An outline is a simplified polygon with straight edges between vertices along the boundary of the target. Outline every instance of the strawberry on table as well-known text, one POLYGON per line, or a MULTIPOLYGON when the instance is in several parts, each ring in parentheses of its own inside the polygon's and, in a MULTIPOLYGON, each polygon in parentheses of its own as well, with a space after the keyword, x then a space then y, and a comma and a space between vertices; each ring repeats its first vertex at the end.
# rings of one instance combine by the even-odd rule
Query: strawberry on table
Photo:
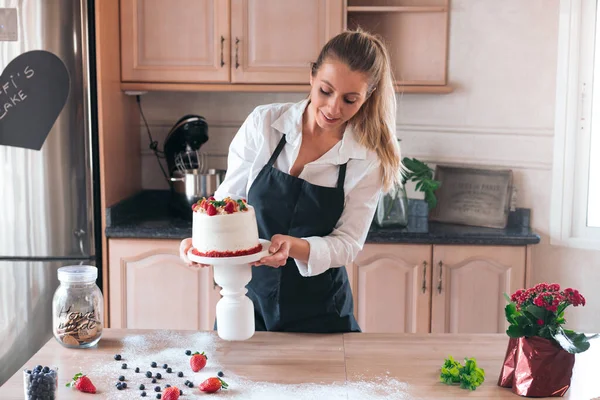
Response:
POLYGON ((197 372, 204 368, 207 362, 207 357, 204 352, 201 353, 195 352, 190 359, 190 365, 193 371, 197 372))
POLYGON ((89 393, 96 393, 96 388, 88 377, 81 373, 77 373, 74 377, 72 381, 66 384, 67 387, 74 387, 82 392, 89 393))
POLYGON ((180 394, 180 390, 176 387, 168 387, 166 388, 165 388, 162 394, 162 400, 176 400, 179 398, 180 394))
POLYGON ((222 388, 222 389, 226 389, 228 388, 228 384, 221 379, 217 377, 212 377, 207 379, 199 385, 200 392, 201 391, 207 393, 212 393, 216 392, 222 388))

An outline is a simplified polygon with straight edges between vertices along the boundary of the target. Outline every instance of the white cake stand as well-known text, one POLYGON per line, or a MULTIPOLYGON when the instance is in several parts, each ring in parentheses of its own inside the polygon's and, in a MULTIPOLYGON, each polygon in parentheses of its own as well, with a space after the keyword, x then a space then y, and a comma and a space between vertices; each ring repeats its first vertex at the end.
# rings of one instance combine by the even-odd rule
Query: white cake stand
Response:
POLYGON ((245 286, 250 282, 252 275, 250 264, 270 254, 268 250, 271 242, 267 240, 259 239, 263 249, 256 254, 234 257, 205 257, 194 255, 191 248, 187 255, 189 260, 194 262, 213 266, 215 282, 222 288, 220 292, 222 296, 216 306, 217 331, 220 338, 230 341, 242 341, 251 338, 255 332, 254 311, 253 301, 246 296, 247 290, 245 286))

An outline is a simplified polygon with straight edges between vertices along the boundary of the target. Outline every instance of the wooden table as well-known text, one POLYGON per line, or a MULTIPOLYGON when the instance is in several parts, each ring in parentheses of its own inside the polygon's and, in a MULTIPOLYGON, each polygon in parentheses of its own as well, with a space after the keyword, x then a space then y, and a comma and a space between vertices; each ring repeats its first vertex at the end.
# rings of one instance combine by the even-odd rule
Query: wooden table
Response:
MULTIPOLYGON (((155 399, 154 386, 168 383, 180 387, 184 392, 183 400, 194 398, 208 398, 196 388, 202 380, 222 369, 231 389, 216 394, 219 398, 260 399, 308 398, 315 400, 322 398, 364 399, 518 399, 511 391, 496 386, 508 339, 504 334, 344 334, 320 335, 258 332, 250 340, 242 342, 226 342, 219 339, 215 332, 132 330, 105 329, 103 338, 94 349, 66 349, 52 339, 23 366, 31 368, 38 364, 56 366, 59 372, 59 399, 101 399, 140 398, 139 384, 144 382, 149 399, 155 399), (439 383, 439 371, 445 357, 450 355, 461 361, 466 357, 474 357, 486 373, 486 381, 474 392, 439 383), (86 372, 99 389, 95 396, 64 387, 66 383, 76 372, 86 372), (194 375, 189 366, 185 349, 206 351, 209 359, 205 369, 194 375), (168 375, 161 366, 164 362, 185 373, 184 378, 179 378, 173 373, 168 375), (116 378, 123 373, 130 387, 122 391, 115 389, 116 378), (147 370, 164 375, 156 384, 151 384, 144 374, 147 370), (375 386, 374 381, 385 382, 380 392, 371 391, 375 386), (188 378, 195 383, 193 390, 181 385, 188 378), (150 360, 157 361, 159 368, 150 368, 150 360), (123 360, 115 361, 113 356, 118 353, 123 355, 123 360), (128 370, 120 369, 123 362, 128 363, 128 370), (140 367, 141 373, 133 372, 136 366, 140 367)), ((582 400, 600 397, 600 344, 594 341, 588 351, 577 356, 571 387, 564 398, 582 400)), ((23 399, 23 384, 21 369, 0 388, 0 400, 23 399)))

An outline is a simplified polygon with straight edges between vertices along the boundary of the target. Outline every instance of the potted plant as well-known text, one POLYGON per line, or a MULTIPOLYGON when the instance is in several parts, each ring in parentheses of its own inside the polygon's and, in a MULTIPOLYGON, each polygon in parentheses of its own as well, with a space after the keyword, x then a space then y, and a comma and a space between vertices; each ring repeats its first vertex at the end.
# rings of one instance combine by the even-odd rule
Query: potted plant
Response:
POLYGON ((434 193, 441 183, 433 179, 433 175, 434 171, 425 163, 414 158, 404 157, 402 161, 401 176, 402 176, 401 183, 380 198, 377 208, 374 221, 378 227, 405 227, 408 223, 408 200, 405 188, 406 183, 410 181, 416 183, 416 190, 424 193, 424 198, 430 211, 437 203, 437 199, 434 193))
POLYGON ((434 192, 440 187, 440 181, 434 180, 434 170, 425 163, 415 158, 404 157, 402 162, 403 166, 402 175, 402 181, 403 187, 408 181, 416 183, 415 189, 424 193, 424 199, 428 206, 429 210, 433 209, 437 204, 437 199, 434 192))
POLYGON ((588 340, 597 336, 587 337, 585 334, 562 328, 565 321, 564 312, 571 305, 575 307, 585 305, 585 299, 577 290, 570 288, 561 290, 559 284, 541 283, 531 288, 518 290, 509 297, 505 295, 509 303, 505 308, 506 318, 510 325, 506 331, 510 339, 498 382, 499 386, 510 388, 516 394, 527 397, 551 397, 563 396, 569 387, 576 354, 587 350, 590 345, 588 340))

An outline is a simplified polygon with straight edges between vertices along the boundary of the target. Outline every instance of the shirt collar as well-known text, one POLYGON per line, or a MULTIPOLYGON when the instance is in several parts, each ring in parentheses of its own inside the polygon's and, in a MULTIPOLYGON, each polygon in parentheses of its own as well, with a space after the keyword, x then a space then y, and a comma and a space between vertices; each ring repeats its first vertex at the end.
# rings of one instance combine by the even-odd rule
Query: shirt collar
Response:
MULTIPOLYGON (((302 129, 302 116, 310 99, 305 99, 295 103, 270 125, 275 129, 286 135, 286 143, 297 146, 301 137, 302 129)), ((359 159, 364 160, 367 156, 367 149, 358 143, 353 127, 348 123, 341 140, 336 146, 338 149, 337 154, 333 151, 334 159, 327 157, 328 161, 337 161, 338 164, 346 163, 349 159, 359 159)), ((327 161, 324 159, 322 159, 323 162, 327 161)))

